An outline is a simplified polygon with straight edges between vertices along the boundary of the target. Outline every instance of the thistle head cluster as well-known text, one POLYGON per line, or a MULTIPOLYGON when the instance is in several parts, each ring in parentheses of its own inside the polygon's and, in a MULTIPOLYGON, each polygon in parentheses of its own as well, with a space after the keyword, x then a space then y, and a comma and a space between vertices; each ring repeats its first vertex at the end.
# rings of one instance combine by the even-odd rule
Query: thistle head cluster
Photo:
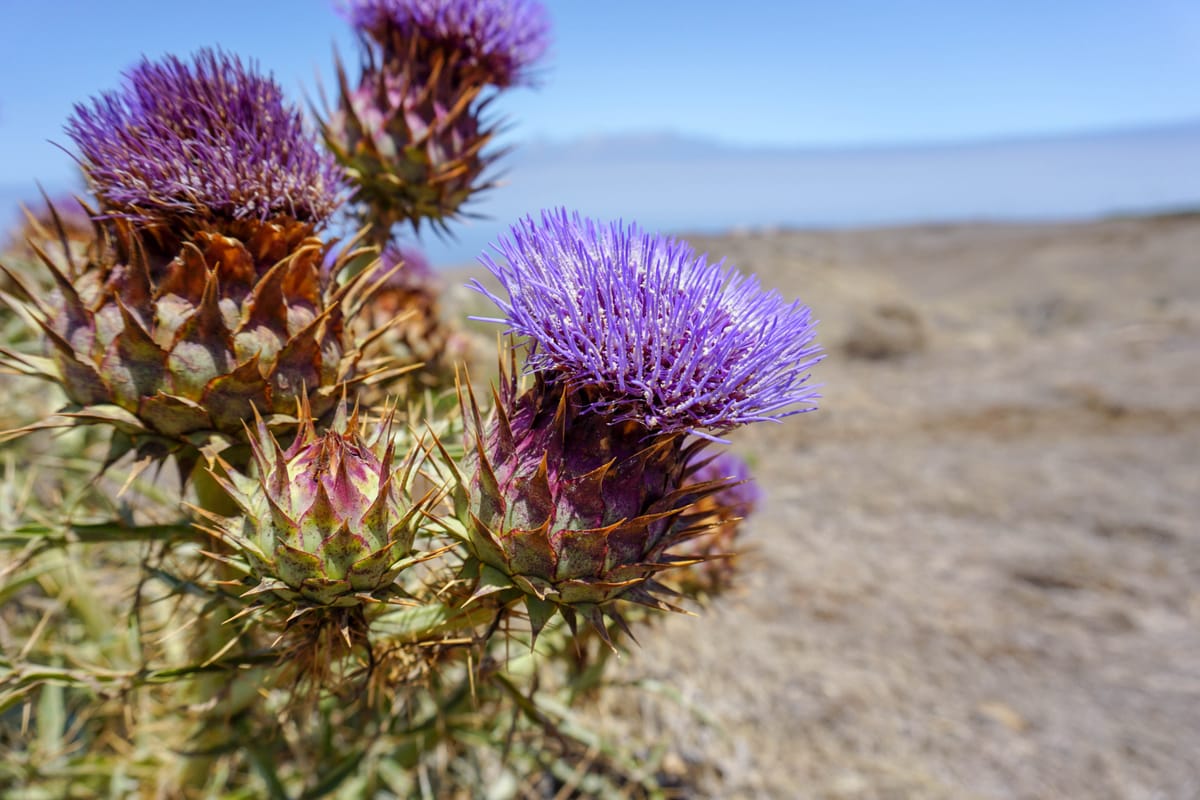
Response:
POLYGON ((332 157, 322 151, 304 125, 299 109, 286 102, 279 86, 271 77, 258 74, 256 67, 222 51, 204 49, 189 62, 170 55, 160 61, 144 60, 127 73, 124 87, 76 107, 66 130, 80 151, 80 162, 107 214, 134 218, 145 224, 196 226, 245 219, 266 220, 282 216, 319 225, 339 206, 345 176, 332 157))
MULTIPOLYGON (((558 210, 520 220, 483 260, 502 289, 472 285, 500 308, 494 319, 524 343, 501 370, 488 415, 464 381, 457 396, 422 391, 403 419, 373 391, 384 378, 411 372, 429 390, 454 369, 455 338, 438 313, 439 282, 419 252, 398 246, 392 230, 399 222, 443 224, 481 187, 493 130, 481 116, 495 92, 530 81, 548 40, 545 12, 534 0, 349 0, 347 11, 365 46, 362 77, 353 87, 341 73, 339 106, 323 130, 336 158, 322 154, 273 80, 219 49, 138 64, 121 89, 76 107, 68 128, 95 199, 79 221, 54 212, 34 225, 29 248, 46 267, 46 292, 11 269, 0 297, 44 335, 44 350, 0 347, 0 367, 55 380, 71 402, 63 419, 111 426, 108 465, 135 450, 131 484, 148 461, 174 455, 185 478, 196 477, 193 511, 211 540, 202 552, 167 537, 195 536, 191 520, 169 525, 124 504, 111 522, 63 525, 62 542, 146 540, 162 547, 122 547, 155 600, 171 599, 201 634, 186 644, 169 635, 142 638, 143 652, 118 643, 125 665, 105 665, 105 680, 130 692, 153 682, 188 681, 165 709, 198 715, 197 726, 171 752, 171 773, 219 775, 212 785, 256 771, 272 794, 302 795, 317 786, 355 792, 349 773, 387 763, 416 765, 425 793, 453 794, 423 762, 426 747, 458 764, 453 748, 493 736, 504 705, 516 701, 538 721, 537 676, 506 663, 505 636, 539 635, 557 614, 567 621, 544 652, 587 651, 576 624, 584 619, 605 639, 631 604, 672 610, 665 596, 725 586, 737 524, 759 501, 744 463, 713 446, 736 427, 811 410, 817 397, 809 373, 821 356, 809 310, 676 240, 558 210), (353 180, 364 230, 344 249, 318 235, 339 204, 343 179, 353 180), (328 748, 348 727, 365 725, 385 739, 328 748), (306 711, 272 693, 305 683, 315 690, 306 711), (184 750, 229 760, 179 768, 174 753, 184 750), (315 754, 321 774, 313 785, 302 763, 315 754), (57 240, 64 257, 51 259, 43 242, 57 240), (331 701, 368 695, 361 708, 331 701)), ((55 682, 87 671, 43 666, 28 673, 55 682)), ((30 561, 45 551, 20 529, 30 561)), ((31 643, 49 619, 39 609, 31 643)), ((84 793, 114 785, 90 779, 84 793)), ((159 793, 181 794, 164 779, 159 793)))

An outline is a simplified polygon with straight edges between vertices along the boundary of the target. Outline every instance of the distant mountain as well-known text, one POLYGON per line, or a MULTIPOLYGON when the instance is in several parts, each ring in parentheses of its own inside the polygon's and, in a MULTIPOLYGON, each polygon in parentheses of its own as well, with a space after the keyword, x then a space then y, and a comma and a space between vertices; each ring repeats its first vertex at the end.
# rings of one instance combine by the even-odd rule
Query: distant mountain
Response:
POLYGON ((623 161, 629 162, 662 161, 684 161, 718 157, 736 149, 716 142, 682 136, 670 133, 636 134, 588 137, 566 142, 534 140, 524 144, 513 155, 513 163, 540 163, 569 161, 575 163, 623 161))
MULTIPOLYGON (((1200 207, 1200 119, 1175 125, 1059 136, 961 143, 840 148, 747 148, 667 134, 592 137, 568 142, 531 141, 517 147, 501 164, 503 184, 469 209, 487 218, 455 225, 456 240, 442 241, 428 234, 423 242, 435 264, 471 263, 511 222, 526 214, 562 205, 596 217, 633 219, 650 229, 689 231, 755 227, 809 227, 886 225, 934 221, 1078 219, 1118 213, 1142 213, 1200 207)), ((38 197, 32 178, 27 185, 0 185, 0 208, 15 208, 19 201, 38 197)))
POLYGON ((508 156, 505 184, 473 208, 491 218, 458 227, 458 242, 426 242, 436 263, 468 262, 517 217, 562 204, 599 217, 634 219, 649 228, 676 230, 718 230, 736 227, 888 225, 930 221, 1085 218, 1116 213, 1140 213, 1200 206, 1200 120, 1177 125, 1064 136, 947 144, 843 148, 744 148, 668 135, 604 137, 564 143, 530 142, 508 156))

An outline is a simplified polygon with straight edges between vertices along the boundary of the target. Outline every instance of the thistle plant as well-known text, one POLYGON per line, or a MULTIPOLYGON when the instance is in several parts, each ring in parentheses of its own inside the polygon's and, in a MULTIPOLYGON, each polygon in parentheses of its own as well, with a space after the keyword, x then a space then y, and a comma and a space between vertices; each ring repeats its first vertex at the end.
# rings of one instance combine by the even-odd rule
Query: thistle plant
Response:
POLYGON ((342 200, 343 173, 305 129, 297 109, 285 102, 277 84, 232 55, 206 49, 189 62, 171 56, 158 63, 145 60, 127 74, 124 87, 76 108, 67 128, 98 206, 94 214, 100 238, 85 261, 58 261, 36 248, 57 288, 47 297, 24 286, 19 310, 46 334, 50 358, 8 352, 4 359, 11 368, 59 382, 73 405, 74 420, 106 422, 115 428, 113 459, 132 448, 148 459, 176 453, 185 473, 214 435, 238 442, 253 408, 280 420, 292 414, 302 398, 319 418, 331 412, 338 397, 368 376, 357 371, 361 352, 343 324, 362 292, 352 284, 334 290, 321 284, 319 268, 326 244, 316 234, 342 200))

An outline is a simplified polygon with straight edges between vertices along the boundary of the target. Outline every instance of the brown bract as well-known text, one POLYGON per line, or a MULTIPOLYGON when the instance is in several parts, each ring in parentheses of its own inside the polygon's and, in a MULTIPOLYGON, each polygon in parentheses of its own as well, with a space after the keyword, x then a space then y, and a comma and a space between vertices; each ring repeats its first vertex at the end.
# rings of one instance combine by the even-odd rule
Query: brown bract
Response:
POLYGON ((356 314, 363 303, 358 280, 334 290, 322 287, 319 266, 325 246, 308 225, 286 217, 267 222, 241 221, 177 238, 168 230, 136 229, 128 220, 112 219, 99 226, 101 235, 85 262, 60 264, 40 250, 36 252, 53 277, 56 288, 47 298, 23 287, 16 276, 9 275, 24 298, 9 300, 46 335, 48 358, 6 351, 2 357, 6 367, 61 383, 76 421, 108 423, 116 428, 113 459, 134 448, 144 457, 179 456, 185 478, 199 451, 215 434, 235 443, 244 439, 244 424, 256 409, 277 423, 291 416, 302 399, 319 419, 370 373, 358 369, 362 349, 346 331, 345 316, 356 314))

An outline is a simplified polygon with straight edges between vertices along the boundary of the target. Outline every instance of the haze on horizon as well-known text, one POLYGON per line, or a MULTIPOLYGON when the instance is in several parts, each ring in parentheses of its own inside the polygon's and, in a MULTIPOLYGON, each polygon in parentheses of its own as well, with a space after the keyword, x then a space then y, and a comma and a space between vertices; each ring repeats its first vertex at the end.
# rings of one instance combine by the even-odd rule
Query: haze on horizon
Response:
MULTIPOLYGON (((1188 0, 1070 0, 1049 4, 1027 0, 964 4, 943 0, 830 4, 818 3, 612 0, 604 3, 546 0, 554 25, 554 46, 537 89, 510 90, 495 106, 511 123, 505 142, 518 146, 518 154, 503 165, 511 182, 477 210, 494 215, 497 230, 511 221, 507 192, 539 208, 589 194, 584 180, 597 181, 596 195, 614 197, 605 174, 536 160, 552 152, 579 154, 639 139, 685 149, 697 141, 718 151, 876 151, 882 147, 1072 136, 1097 131, 1168 128, 1200 117, 1200 5, 1188 0), (554 171, 561 172, 561 191, 555 191, 554 171), (529 172, 536 164, 548 177, 529 172)), ((7 24, 0 33, 0 201, 7 203, 32 196, 36 179, 53 191, 71 188, 77 172, 69 156, 48 141, 69 145, 62 127, 74 104, 119 84, 120 74, 142 55, 185 54, 211 44, 257 60, 299 101, 317 98, 317 82, 333 87, 333 46, 353 64, 354 38, 330 0, 252 3, 212 0, 201 7, 137 0, 27 3, 0 0, 7 24)), ((1187 149, 1175 171, 1200 176, 1200 166, 1187 149)), ((1139 179, 1138 159, 1116 166, 1125 179, 1139 179)), ((650 208, 648 224, 678 225, 650 208)), ((621 182, 638 181, 636 172, 624 171, 621 182)), ((656 180, 682 180, 659 169, 656 180)), ((634 206, 624 216, 646 215, 648 211, 634 206)), ((754 186, 742 183, 736 191, 754 193, 754 186)), ((921 181, 920 169, 902 178, 921 181)), ((853 188, 870 192, 870 180, 853 188)), ((628 191, 632 202, 645 192, 628 191)), ((867 168, 846 166, 852 175, 867 168)), ((1163 195, 1163 206, 1179 200, 1163 195)))

